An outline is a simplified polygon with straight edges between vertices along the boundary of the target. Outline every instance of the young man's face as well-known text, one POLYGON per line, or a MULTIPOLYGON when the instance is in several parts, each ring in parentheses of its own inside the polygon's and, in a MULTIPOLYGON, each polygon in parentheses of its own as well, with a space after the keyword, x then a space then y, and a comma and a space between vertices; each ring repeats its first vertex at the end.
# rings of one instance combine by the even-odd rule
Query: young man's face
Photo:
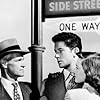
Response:
POLYGON ((25 65, 24 67, 23 62, 24 58, 22 56, 18 56, 14 58, 7 62, 7 73, 13 77, 13 76, 17 77, 21 77, 24 76, 24 69, 25 65))
POLYGON ((54 47, 55 53, 55 58, 56 58, 60 68, 64 68, 71 65, 73 61, 74 57, 73 59, 73 54, 71 49, 65 45, 66 44, 62 41, 58 42, 56 42, 54 47))

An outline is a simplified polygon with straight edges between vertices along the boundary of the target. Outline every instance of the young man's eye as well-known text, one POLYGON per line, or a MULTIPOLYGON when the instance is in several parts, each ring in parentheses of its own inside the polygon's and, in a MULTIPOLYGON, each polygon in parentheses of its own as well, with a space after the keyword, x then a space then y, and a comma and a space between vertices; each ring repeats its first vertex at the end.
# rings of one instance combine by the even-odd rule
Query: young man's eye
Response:
POLYGON ((58 49, 60 50, 55 50, 55 53, 58 54, 62 53, 64 50, 62 49, 58 49))
POLYGON ((59 50, 60 53, 64 52, 62 51, 64 50, 59 50))

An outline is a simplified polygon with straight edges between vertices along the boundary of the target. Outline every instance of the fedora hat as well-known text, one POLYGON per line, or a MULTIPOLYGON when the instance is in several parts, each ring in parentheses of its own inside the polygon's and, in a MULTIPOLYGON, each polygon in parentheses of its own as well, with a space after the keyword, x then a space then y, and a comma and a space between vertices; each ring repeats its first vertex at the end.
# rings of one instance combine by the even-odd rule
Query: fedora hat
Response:
POLYGON ((0 43, 0 58, 1 58, 6 55, 10 53, 21 53, 23 55, 27 54, 28 52, 29 54, 29 51, 21 50, 20 46, 18 44, 16 39, 14 38, 10 39, 8 39, 1 42, 0 43))

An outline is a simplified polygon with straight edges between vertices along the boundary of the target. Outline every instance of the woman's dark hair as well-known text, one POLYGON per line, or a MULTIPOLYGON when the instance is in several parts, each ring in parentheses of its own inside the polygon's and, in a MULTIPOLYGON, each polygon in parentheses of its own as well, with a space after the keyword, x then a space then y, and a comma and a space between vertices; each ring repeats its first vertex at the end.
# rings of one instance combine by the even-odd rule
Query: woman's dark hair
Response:
POLYGON ((95 54, 93 55, 89 55, 89 57, 85 58, 82 62, 82 66, 86 75, 86 80, 85 81, 91 85, 91 86, 95 88, 98 93, 100 94, 100 54, 95 54))

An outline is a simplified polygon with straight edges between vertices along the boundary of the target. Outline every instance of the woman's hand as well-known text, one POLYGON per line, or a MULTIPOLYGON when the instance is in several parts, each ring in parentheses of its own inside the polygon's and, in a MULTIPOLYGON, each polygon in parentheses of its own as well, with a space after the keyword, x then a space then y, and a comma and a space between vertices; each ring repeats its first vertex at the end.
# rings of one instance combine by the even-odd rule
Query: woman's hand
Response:
POLYGON ((73 72, 75 73, 75 82, 77 83, 84 82, 86 78, 86 75, 81 64, 81 60, 80 58, 77 62, 76 67, 73 72))

